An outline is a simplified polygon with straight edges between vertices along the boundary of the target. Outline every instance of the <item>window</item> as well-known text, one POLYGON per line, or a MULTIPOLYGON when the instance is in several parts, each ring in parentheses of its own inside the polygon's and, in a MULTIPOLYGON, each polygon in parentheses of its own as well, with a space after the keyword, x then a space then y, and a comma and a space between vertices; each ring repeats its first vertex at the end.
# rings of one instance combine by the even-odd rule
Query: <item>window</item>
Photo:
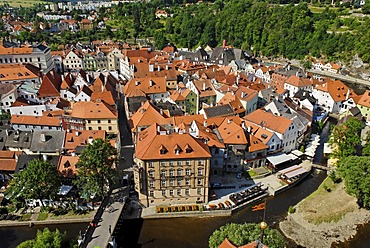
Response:
POLYGON ((169 186, 174 186, 174 180, 172 178, 169 183, 171 185, 169 186))
POLYGON ((190 195, 190 191, 191 190, 187 189, 186 188, 185 193, 188 197, 190 195))
POLYGON ((198 179, 197 182, 198 180, 198 185, 202 185, 202 179, 198 178, 198 179))
POLYGON ((190 165, 190 160, 186 160, 186 165, 190 165))
POLYGON ((166 191, 164 190, 162 190, 162 196, 166 196, 166 191))
POLYGON ((180 167, 182 165, 182 161, 178 161, 177 163, 180 167))
POLYGON ((186 169, 186 175, 189 176, 191 171, 189 170, 191 169, 186 169))
POLYGON ((170 190, 170 195, 173 196, 174 195, 174 191, 172 190, 170 190))
POLYGON ((152 177, 154 176, 154 172, 155 171, 151 170, 149 171, 148 172, 149 176, 152 177))
POLYGON ((183 170, 179 169, 177 171, 177 176, 182 176, 182 171, 183 170))
POLYGON ((92 130, 92 127, 89 127, 89 130, 92 130))
POLYGON ((97 123, 101 123, 101 121, 99 120, 97 120, 97 123))
POLYGON ((170 170, 169 173, 170 176, 174 176, 174 170, 170 170))
POLYGON ((190 185, 190 179, 186 179, 185 182, 185 183, 187 186, 190 185))
POLYGON ((182 186, 182 180, 181 179, 177 179, 177 184, 178 186, 182 186))
POLYGON ((163 161, 161 161, 161 166, 165 166, 165 162, 163 161))
POLYGON ((149 187, 153 188, 154 186, 154 181, 150 181, 149 183, 149 187))
POLYGON ((169 164, 171 165, 169 166, 171 166, 175 165, 174 164, 173 160, 172 162, 171 160, 169 164))
POLYGON ((198 160, 198 164, 201 165, 203 164, 203 160, 198 160))
POLYGON ((177 189, 177 195, 180 196, 181 196, 181 189, 177 189))
POLYGON ((109 125, 111 122, 111 120, 108 120, 109 125))
POLYGON ((108 130, 112 130, 112 127, 110 126, 108 126, 108 130))
POLYGON ((154 191, 149 191, 149 195, 150 197, 154 197, 154 191))
POLYGON ((161 176, 166 176, 166 171, 164 170, 161 171, 161 176))
POLYGON ((166 187, 166 180, 161 180, 161 183, 162 187, 166 187))
POLYGON ((204 169, 198 168, 198 169, 198 175, 202 175, 203 173, 202 174, 203 170, 204 169))
POLYGON ((197 194, 200 195, 202 194, 202 189, 201 188, 197 188, 197 194))
POLYGON ((153 162, 149 162, 148 165, 151 169, 152 168, 154 167, 154 163, 153 162))

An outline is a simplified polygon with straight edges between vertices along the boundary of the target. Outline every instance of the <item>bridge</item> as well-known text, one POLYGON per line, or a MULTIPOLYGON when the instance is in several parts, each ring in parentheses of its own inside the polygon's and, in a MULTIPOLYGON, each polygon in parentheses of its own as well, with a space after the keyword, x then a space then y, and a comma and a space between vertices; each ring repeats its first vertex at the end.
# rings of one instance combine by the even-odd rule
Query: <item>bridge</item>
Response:
POLYGON ((331 168, 327 166, 325 166, 318 164, 312 163, 312 167, 322 170, 329 171, 331 170, 331 168))
POLYGON ((126 203, 126 198, 123 197, 123 191, 118 191, 113 193, 105 199, 96 214, 88 229, 83 237, 79 237, 79 247, 88 248, 94 248, 98 247, 102 248, 111 247, 116 247, 115 239, 112 235, 126 203))

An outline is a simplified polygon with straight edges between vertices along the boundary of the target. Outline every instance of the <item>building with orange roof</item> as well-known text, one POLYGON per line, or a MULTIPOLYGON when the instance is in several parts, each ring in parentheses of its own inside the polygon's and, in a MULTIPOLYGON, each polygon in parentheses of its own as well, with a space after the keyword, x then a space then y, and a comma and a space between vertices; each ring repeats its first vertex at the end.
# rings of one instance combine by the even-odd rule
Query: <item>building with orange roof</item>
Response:
POLYGON ((63 65, 65 70, 70 71, 74 71, 82 69, 84 69, 83 66, 83 57, 82 53, 75 49, 73 49, 68 52, 63 60, 63 65))
POLYGON ((295 75, 291 75, 287 80, 286 78, 284 85, 284 89, 288 90, 289 92, 289 96, 292 97, 300 90, 303 90, 312 91, 313 85, 312 79, 300 77, 295 75))
POLYGON ((8 83, 6 84, 0 84, 0 104, 1 110, 6 111, 8 111, 9 107, 15 102, 18 97, 18 94, 16 86, 14 84, 10 84, 8 83))
POLYGON ((44 73, 48 72, 54 67, 50 52, 51 52, 50 48, 45 46, 41 44, 33 46, 17 47, 6 47, 0 44, 0 64, 24 63, 28 63, 32 64, 38 68, 44 73))
POLYGON ((258 95, 258 91, 242 86, 239 86, 237 90, 234 93, 239 99, 243 106, 246 111, 245 113, 248 114, 256 110, 257 109, 258 95))
POLYGON ((108 104, 103 101, 99 100, 95 102, 77 102, 72 105, 72 110, 65 113, 63 116, 64 127, 67 129, 88 130, 105 130, 109 134, 116 134, 118 131, 118 113, 116 109, 112 107, 108 104))
POLYGON ((207 79, 202 79, 200 80, 189 81, 186 87, 188 88, 192 91, 198 96, 197 107, 198 111, 202 108, 202 104, 205 104, 209 106, 215 106, 216 104, 216 97, 217 95, 211 80, 207 79))
POLYGON ((93 22, 91 20, 87 19, 83 19, 79 22, 80 30, 93 30, 93 22))
POLYGON ((0 151, 0 170, 1 172, 14 173, 16 170, 17 163, 18 161, 18 157, 23 153, 20 151, 0 151))
POLYGON ((230 105, 233 109, 233 111, 241 117, 242 117, 245 115, 246 111, 238 96, 232 91, 231 92, 227 92, 218 102, 217 104, 220 105, 230 104, 230 105))
POLYGON ((58 166, 57 166, 59 174, 63 177, 66 178, 71 179, 75 179, 76 177, 77 171, 76 173, 77 169, 76 165, 79 160, 79 157, 77 156, 61 155, 59 158, 58 166))
POLYGON ((158 18, 162 18, 162 17, 166 18, 168 17, 168 13, 164 10, 159 9, 155 12, 155 16, 158 18))
POLYGON ((269 148, 269 152, 279 152, 277 151, 289 152, 296 149, 298 145, 297 139, 298 135, 298 129, 293 121, 285 117, 281 116, 277 116, 269 112, 262 109, 259 109, 243 117, 246 120, 253 123, 261 128, 264 128, 271 132, 275 133, 280 140, 276 146, 272 144, 269 148))
POLYGON ((135 67, 133 63, 136 61, 136 62, 141 61, 145 61, 148 65, 148 61, 152 58, 159 53, 150 50, 148 49, 138 49, 136 50, 123 50, 123 56, 121 60, 120 58, 120 72, 123 77, 128 80, 132 79, 134 77, 135 71, 135 67))
POLYGON ((69 154, 75 153, 79 154, 83 148, 85 148, 87 145, 92 143, 94 139, 100 138, 104 140, 106 136, 106 131, 102 130, 67 130, 64 142, 64 146, 63 147, 66 153, 69 154))
POLYGON ((31 64, 0 64, 0 84, 13 83, 22 83, 26 81, 36 83, 40 83, 40 69, 31 64))
POLYGON ((357 95, 356 93, 339 80, 333 81, 326 81, 325 83, 315 86, 312 92, 313 97, 314 97, 318 100, 317 104, 330 113, 337 113, 340 109, 343 102, 344 101, 350 98, 356 97, 357 95))
POLYGON ((139 133, 136 143, 134 172, 135 188, 139 195, 139 200, 141 204, 147 207, 151 206, 183 204, 196 204, 201 203, 205 205, 208 201, 210 161, 211 154, 207 145, 187 133, 179 132, 168 133, 167 130, 154 123, 147 129, 139 133))
POLYGON ((62 123, 61 118, 57 117, 43 116, 38 116, 16 115, 12 115, 11 118, 11 124, 13 129, 16 130, 26 131, 45 130, 62 130, 62 123))
POLYGON ((341 66, 332 62, 329 62, 325 64, 322 68, 323 71, 327 71, 333 73, 339 73, 341 66))
POLYGON ((366 90, 360 97, 359 101, 357 102, 357 106, 361 112, 362 116, 367 117, 369 117, 370 115, 370 90, 366 90))
POLYGON ((53 69, 43 76, 42 82, 37 94, 41 102, 44 102, 45 100, 54 99, 58 97, 60 97, 60 88, 62 83, 62 79, 60 75, 53 69))

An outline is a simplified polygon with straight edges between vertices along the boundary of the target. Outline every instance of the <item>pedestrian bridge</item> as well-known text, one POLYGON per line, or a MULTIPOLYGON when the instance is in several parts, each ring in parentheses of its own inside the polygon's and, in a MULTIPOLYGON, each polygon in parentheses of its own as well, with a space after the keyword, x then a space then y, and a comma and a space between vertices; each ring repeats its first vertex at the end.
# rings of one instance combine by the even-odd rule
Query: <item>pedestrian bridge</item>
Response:
POLYGON ((318 164, 313 163, 312 166, 312 167, 322 170, 330 171, 332 169, 330 167, 318 164))

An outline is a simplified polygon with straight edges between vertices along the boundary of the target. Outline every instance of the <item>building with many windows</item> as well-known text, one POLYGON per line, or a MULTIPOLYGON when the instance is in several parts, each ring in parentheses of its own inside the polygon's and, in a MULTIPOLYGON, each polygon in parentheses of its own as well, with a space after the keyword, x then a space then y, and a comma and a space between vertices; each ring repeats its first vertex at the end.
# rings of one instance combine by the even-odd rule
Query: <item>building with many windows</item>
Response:
POLYGON ((136 145, 134 174, 135 186, 136 190, 139 194, 139 200, 144 206, 173 205, 185 204, 208 203, 210 160, 211 154, 207 145, 189 134, 181 131, 170 133, 157 124, 153 124, 148 128, 138 134, 136 145))

